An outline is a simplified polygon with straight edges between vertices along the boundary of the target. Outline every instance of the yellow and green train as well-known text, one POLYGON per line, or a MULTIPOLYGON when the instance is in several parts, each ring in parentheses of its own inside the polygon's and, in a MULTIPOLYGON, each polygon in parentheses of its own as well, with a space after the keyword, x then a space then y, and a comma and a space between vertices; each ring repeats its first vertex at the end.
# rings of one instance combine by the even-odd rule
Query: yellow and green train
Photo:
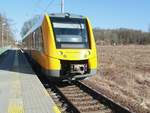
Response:
POLYGON ((51 77, 63 79, 68 79, 73 80, 84 79, 95 74, 96 74, 97 66, 97 59, 96 46, 93 34, 92 28, 90 22, 88 18, 83 16, 66 13, 62 14, 47 14, 43 16, 41 16, 38 23, 31 28, 23 38, 22 42, 23 42, 24 51, 38 64, 41 70, 47 77, 51 77))

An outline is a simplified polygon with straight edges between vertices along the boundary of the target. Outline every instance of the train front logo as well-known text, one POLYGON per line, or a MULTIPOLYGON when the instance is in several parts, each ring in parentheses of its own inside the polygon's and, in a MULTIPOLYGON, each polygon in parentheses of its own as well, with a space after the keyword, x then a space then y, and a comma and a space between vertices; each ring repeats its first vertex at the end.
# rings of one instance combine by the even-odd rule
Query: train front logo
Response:
POLYGON ((97 60, 96 47, 92 29, 90 22, 88 18, 83 16, 65 13, 63 14, 47 14, 43 16, 40 16, 40 18, 36 25, 33 26, 26 34, 23 38, 24 50, 31 58, 37 65, 42 72, 48 77, 50 78, 52 77, 56 78, 63 79, 77 80, 84 79, 95 74, 96 74, 97 66, 97 60))

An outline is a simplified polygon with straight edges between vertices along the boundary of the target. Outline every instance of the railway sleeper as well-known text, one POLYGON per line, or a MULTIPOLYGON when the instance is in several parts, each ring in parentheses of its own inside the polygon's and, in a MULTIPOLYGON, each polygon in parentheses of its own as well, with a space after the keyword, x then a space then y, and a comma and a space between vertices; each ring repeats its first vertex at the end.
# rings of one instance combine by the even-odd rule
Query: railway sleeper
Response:
POLYGON ((84 102, 88 101, 92 101, 94 99, 90 98, 86 98, 82 99, 78 98, 68 98, 71 102, 75 102, 86 101, 84 102))
POLYGON ((71 98, 81 98, 89 96, 89 95, 85 93, 86 94, 81 94, 69 95, 66 97, 71 98))
POLYGON ((78 109, 80 112, 89 112, 89 113, 93 111, 104 111, 109 110, 110 112, 111 113, 111 109, 110 109, 106 107, 105 108, 100 106, 101 105, 96 105, 94 106, 79 106, 78 109))
MULTIPOLYGON (((70 92, 68 91, 62 91, 65 95, 69 95, 72 94, 72 95, 77 94, 83 94, 85 92, 81 90, 77 90, 79 91, 70 92)), ((60 89, 60 91, 61 91, 61 90, 60 89)))

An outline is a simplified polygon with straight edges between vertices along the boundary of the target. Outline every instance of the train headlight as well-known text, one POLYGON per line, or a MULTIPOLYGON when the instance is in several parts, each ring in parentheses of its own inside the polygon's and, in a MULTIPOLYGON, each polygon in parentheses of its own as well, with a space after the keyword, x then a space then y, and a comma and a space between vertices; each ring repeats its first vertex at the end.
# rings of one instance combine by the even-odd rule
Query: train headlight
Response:
POLYGON ((86 55, 90 55, 91 54, 89 50, 88 52, 87 50, 86 55))
POLYGON ((58 55, 62 55, 64 53, 60 51, 59 50, 58 55))

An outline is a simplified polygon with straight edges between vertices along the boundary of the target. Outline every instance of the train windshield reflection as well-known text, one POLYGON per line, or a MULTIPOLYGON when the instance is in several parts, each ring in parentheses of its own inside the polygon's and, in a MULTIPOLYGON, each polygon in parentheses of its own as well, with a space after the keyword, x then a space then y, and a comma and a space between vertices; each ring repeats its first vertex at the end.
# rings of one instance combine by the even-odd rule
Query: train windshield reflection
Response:
POLYGON ((86 20, 84 19, 76 19, 64 18, 60 18, 56 17, 58 18, 53 18, 51 19, 52 21, 55 37, 56 43, 57 48, 89 48, 88 39, 86 23, 86 20))

